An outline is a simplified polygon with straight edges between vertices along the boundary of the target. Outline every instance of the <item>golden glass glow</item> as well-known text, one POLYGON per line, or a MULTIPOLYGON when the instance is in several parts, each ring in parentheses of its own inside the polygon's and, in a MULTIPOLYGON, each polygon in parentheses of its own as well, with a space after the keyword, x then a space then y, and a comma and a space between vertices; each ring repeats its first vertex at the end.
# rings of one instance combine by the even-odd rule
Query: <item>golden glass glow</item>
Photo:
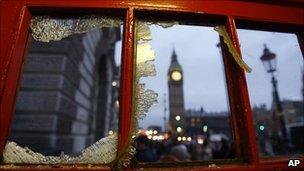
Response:
POLYGON ((111 130, 109 130, 108 134, 111 135, 113 135, 115 133, 111 130))
POLYGON ((119 108, 119 101, 117 99, 115 102, 116 107, 119 108))
POLYGON ((179 132, 182 132, 182 128, 181 127, 177 127, 176 131, 177 129, 177 132, 181 133, 179 132))
POLYGON ((178 137, 177 140, 180 141, 182 140, 182 137, 178 137))
POLYGON ((193 138, 189 137, 188 136, 187 141, 191 141, 192 139, 193 138))
POLYGON ((113 81, 112 84, 113 87, 116 87, 117 86, 117 82, 115 81, 113 81))
POLYGON ((151 130, 147 130, 146 133, 146 135, 152 135, 153 133, 153 131, 151 130))
POLYGON ((204 139, 200 138, 198 138, 197 141, 198 144, 203 144, 204 143, 204 139))
POLYGON ((173 71, 171 75, 171 77, 174 81, 178 81, 181 80, 182 77, 181 72, 177 71, 173 71))

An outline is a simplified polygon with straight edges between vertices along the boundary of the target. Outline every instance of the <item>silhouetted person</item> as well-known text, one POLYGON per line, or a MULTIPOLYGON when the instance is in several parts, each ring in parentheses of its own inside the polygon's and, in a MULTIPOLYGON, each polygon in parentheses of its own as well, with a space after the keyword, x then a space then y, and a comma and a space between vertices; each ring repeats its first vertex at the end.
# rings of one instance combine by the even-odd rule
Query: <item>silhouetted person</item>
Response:
POLYGON ((203 144, 203 148, 202 157, 203 160, 211 160, 213 157, 213 152, 212 147, 211 147, 208 139, 206 139, 203 144))
POLYGON ((179 142, 175 136, 172 140, 173 140, 172 146, 170 150, 169 155, 173 156, 175 157, 177 161, 189 161, 191 157, 189 153, 186 145, 181 143, 180 140, 179 142))
POLYGON ((221 139, 221 144, 222 144, 220 149, 218 150, 220 151, 215 151, 213 154, 213 158, 216 159, 224 159, 229 157, 230 151, 229 145, 228 141, 224 138, 221 139))
POLYGON ((149 139, 144 135, 139 135, 135 140, 136 154, 136 158, 138 162, 153 162, 157 161, 157 156, 155 152, 150 148, 149 143, 149 139))
POLYGON ((194 145, 193 143, 190 147, 191 153, 191 160, 203 160, 203 148, 201 144, 194 143, 194 145))

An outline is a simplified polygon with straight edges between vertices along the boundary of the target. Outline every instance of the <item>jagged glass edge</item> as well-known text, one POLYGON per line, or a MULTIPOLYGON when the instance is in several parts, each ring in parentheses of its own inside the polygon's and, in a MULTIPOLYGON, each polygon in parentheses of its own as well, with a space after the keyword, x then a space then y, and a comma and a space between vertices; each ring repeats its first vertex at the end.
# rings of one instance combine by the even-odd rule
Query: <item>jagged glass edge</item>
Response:
POLYGON ((31 164, 76 164, 74 163, 83 164, 105 164, 109 163, 114 160, 117 152, 117 143, 118 137, 117 132, 111 135, 101 139, 90 146, 84 149, 79 156, 71 156, 63 154, 59 156, 44 156, 43 154, 33 151, 27 147, 21 147, 14 142, 7 142, 3 155, 3 162, 11 164, 24 164, 22 163, 31 164))
MULTIPOLYGON (((55 18, 51 16, 47 15, 41 15, 39 16, 33 16, 30 23, 30 27, 32 31, 32 35, 35 40, 45 42, 53 41, 57 41, 69 36, 73 34, 78 34, 87 32, 91 30, 97 29, 103 27, 119 27, 123 24, 123 20, 117 17, 108 16, 102 15, 84 15, 79 17, 69 18, 55 18)), ((164 28, 170 27, 179 23, 175 22, 145 22, 145 24, 140 24, 139 27, 145 27, 140 29, 148 29, 144 26, 152 25, 153 24, 158 25, 164 28)), ((151 37, 144 36, 146 35, 140 35, 136 37, 143 38, 147 38, 152 39, 151 34, 147 34, 151 37)), ((141 33, 149 33, 145 31, 141 33)))
POLYGON ((128 142, 129 147, 126 150, 123 158, 119 160, 119 164, 126 168, 130 163, 132 158, 136 152, 136 148, 132 145, 134 140, 138 134, 138 124, 139 120, 144 118, 153 104, 157 103, 157 96, 159 95, 152 90, 146 89, 145 84, 140 82, 142 77, 148 77, 156 75, 156 71, 154 63, 155 58, 155 54, 152 48, 151 43, 152 38, 151 33, 148 22, 141 21, 137 21, 136 24, 136 69, 135 82, 134 80, 135 86, 135 97, 134 95, 135 100, 133 117, 131 130, 128 142))
MULTIPOLYGON (((27 147, 20 147, 17 143, 8 141, 3 154, 3 162, 13 164, 76 164, 105 164, 109 163, 115 159, 117 151, 117 146, 118 136, 116 132, 114 134, 101 139, 92 145, 82 151, 80 155, 75 157, 63 154, 59 156, 45 156, 39 153, 33 151, 27 147)), ((73 19, 55 19, 48 16, 37 16, 32 19, 31 23, 32 35, 38 41, 48 42, 51 40, 59 40, 72 34, 82 33, 97 28, 105 26, 112 27, 121 25, 120 21, 111 22, 107 22, 108 25, 99 24, 103 21, 96 21, 99 20, 104 20, 93 16, 87 16, 83 18, 73 19), (90 27, 90 21, 94 23, 90 27), (61 26, 63 30, 59 30, 61 26), (83 20, 84 24, 81 23, 83 20)), ((139 63, 136 64, 136 85, 137 91, 136 100, 136 108, 134 118, 136 119, 135 128, 137 128, 138 122, 139 119, 143 119, 151 106, 157 102, 157 93, 149 89, 145 89, 145 85, 140 82, 140 78, 150 76, 155 76, 156 72, 155 67, 153 62, 155 58, 154 51, 148 48, 153 55, 139 63)), ((146 29, 138 29, 138 33, 137 37, 140 37, 137 42, 138 44, 143 43, 147 43, 151 45, 151 33, 147 22, 139 22, 138 26, 146 29)), ((123 159, 123 164, 130 163, 130 157, 135 154, 135 148, 130 148, 129 156, 123 159)), ((132 140, 136 135, 138 130, 134 129, 132 132, 132 140)), ((145 56, 137 56, 137 58, 145 58, 145 56)), ((137 51, 141 51, 140 47, 137 51)))
POLYGON ((53 41, 57 41, 69 36, 73 34, 78 34, 88 32, 88 31, 104 27, 119 27, 123 23, 122 19, 115 17, 106 16, 100 15, 84 15, 80 17, 70 18, 56 18, 46 15, 41 16, 34 16, 31 20, 30 27, 32 31, 32 35, 35 40, 45 42, 53 41))

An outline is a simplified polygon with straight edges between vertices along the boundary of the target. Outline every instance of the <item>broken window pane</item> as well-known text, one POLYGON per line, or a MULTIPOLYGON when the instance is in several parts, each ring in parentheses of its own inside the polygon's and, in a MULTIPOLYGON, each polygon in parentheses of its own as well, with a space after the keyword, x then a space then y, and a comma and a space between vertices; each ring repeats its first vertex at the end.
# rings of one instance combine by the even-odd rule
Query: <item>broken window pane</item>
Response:
POLYGON ((118 115, 119 101, 118 101, 120 82, 120 63, 121 49, 116 49, 121 46, 121 18, 98 16, 93 15, 74 18, 56 18, 48 16, 39 16, 32 19, 31 26, 33 38, 26 60, 12 124, 11 133, 4 154, 4 163, 58 164, 86 163, 91 164, 105 164, 115 160, 117 148, 118 115))
MULTIPOLYGON (((150 23, 145 29, 150 30, 152 34, 151 38, 152 40, 150 45, 155 52, 155 60, 153 61, 156 71, 156 76, 152 77, 145 77, 140 80, 147 89, 151 89, 158 94, 158 103, 152 106, 144 119, 139 122, 139 134, 135 141, 134 145, 137 149, 135 156, 136 162, 170 162, 203 161, 217 159, 234 158, 232 134, 230 123, 230 113, 227 98, 225 79, 220 49, 216 46, 219 42, 219 34, 211 27, 194 26, 184 25, 174 25, 174 23, 167 27, 157 23, 153 24, 150 23)), ((137 30, 143 29, 137 25, 137 30)))
POLYGON ((303 84, 304 82, 303 57, 295 34, 261 31, 238 29, 243 59, 244 58, 252 68, 252 73, 246 75, 255 127, 260 156, 271 156, 295 154, 304 154, 304 141, 303 136, 304 126, 303 99, 304 95, 303 84))

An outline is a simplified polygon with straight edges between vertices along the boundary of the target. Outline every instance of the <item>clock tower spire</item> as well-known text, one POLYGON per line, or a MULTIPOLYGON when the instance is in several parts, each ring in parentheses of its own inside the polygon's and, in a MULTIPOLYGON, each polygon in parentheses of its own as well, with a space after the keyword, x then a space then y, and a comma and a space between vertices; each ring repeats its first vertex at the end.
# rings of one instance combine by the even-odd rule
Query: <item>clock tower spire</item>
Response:
POLYGON ((172 130, 173 133, 183 134, 181 133, 184 132, 184 104, 183 83, 183 73, 181 65, 179 63, 175 50, 174 48, 171 57, 171 63, 168 72, 168 78, 169 98, 169 122, 170 128, 168 128, 172 130))

